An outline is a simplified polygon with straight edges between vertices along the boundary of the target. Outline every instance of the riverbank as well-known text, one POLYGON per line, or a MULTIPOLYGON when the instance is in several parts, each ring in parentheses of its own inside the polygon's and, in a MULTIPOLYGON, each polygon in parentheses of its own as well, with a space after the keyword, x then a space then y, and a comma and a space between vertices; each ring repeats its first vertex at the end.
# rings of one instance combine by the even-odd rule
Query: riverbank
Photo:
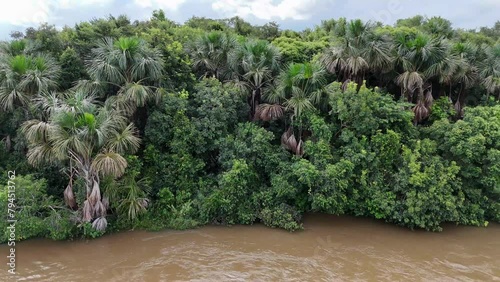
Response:
MULTIPOLYGON (((443 232, 435 233, 418 230, 414 231, 370 219, 313 214, 304 217, 304 230, 292 233, 258 224, 251 226, 207 226, 192 230, 151 232, 141 231, 123 232, 104 236, 95 240, 53 241, 42 239, 27 240, 18 244, 18 277, 20 281, 217 281, 301 281, 313 279, 317 281, 348 280, 447 280, 451 279, 493 281, 500 278, 500 225, 492 224, 486 228, 446 225, 443 232)), ((4 244, 0 249, 3 254, 8 250, 4 244)))

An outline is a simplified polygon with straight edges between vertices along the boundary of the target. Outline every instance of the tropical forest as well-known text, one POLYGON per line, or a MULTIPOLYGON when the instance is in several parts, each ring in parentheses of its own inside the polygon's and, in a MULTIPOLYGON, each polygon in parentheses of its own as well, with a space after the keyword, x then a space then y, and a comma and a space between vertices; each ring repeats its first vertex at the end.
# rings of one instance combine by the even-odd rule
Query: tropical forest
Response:
MULTIPOLYGON (((98 18, 61 28, 46 24, 15 32, 0 47, 0 170, 3 176, 0 185, 0 210, 7 211, 15 201, 17 241, 36 237, 57 240, 92 238, 128 230, 186 230, 207 225, 262 225, 291 232, 303 229, 303 215, 314 213, 370 218, 412 230, 441 231, 450 224, 483 227, 500 222, 500 23, 474 30, 455 28, 446 18, 419 16, 401 19, 392 25, 342 18, 327 20, 302 31, 283 29, 275 22, 255 26, 241 18, 215 19, 193 17, 181 24, 168 19, 163 10, 155 10, 148 20, 131 20, 126 16, 98 18), (8 178, 15 175, 16 196, 11 196, 8 178)), ((2 212, 0 243, 9 241, 7 213, 2 212)))

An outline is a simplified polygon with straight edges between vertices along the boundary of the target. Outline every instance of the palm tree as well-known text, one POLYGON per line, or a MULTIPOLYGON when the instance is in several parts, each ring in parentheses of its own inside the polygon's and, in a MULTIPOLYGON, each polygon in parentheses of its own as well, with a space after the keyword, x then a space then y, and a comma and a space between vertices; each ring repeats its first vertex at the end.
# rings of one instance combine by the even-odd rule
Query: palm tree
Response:
MULTIPOLYGON (((282 143, 284 147, 300 156, 304 153, 303 144, 303 118, 305 112, 315 109, 315 105, 319 107, 326 104, 327 84, 325 67, 317 63, 306 63, 304 64, 293 64, 289 65, 286 71, 282 72, 278 79, 278 84, 276 91, 266 96, 267 100, 277 103, 282 102, 286 110, 291 112, 291 123, 297 125, 298 133, 298 141, 295 135, 293 127, 289 127, 282 137, 282 143)), ((262 104, 269 108, 269 104, 262 104)))
POLYGON ((53 93, 44 95, 38 100, 38 104, 46 111, 47 120, 29 120, 22 125, 21 130, 29 144, 27 156, 28 162, 35 166, 39 166, 46 162, 59 163, 65 164, 69 171, 69 183, 64 193, 66 203, 74 209, 78 208, 74 197, 73 185, 75 178, 81 178, 85 184, 85 200, 80 208, 83 222, 92 222, 92 226, 98 230, 105 230, 107 223, 105 216, 108 208, 101 196, 100 185, 101 179, 108 176, 118 178, 124 174, 127 163, 122 154, 135 152, 139 146, 140 140, 133 124, 128 124, 127 119, 121 112, 108 105, 103 106, 96 102, 95 96, 79 90, 58 95, 53 93))
POLYGON ((145 106, 148 101, 158 101, 161 96, 162 89, 159 83, 163 75, 163 62, 159 50, 149 48, 146 42, 140 39, 133 37, 123 37, 116 40, 109 38, 105 38, 100 42, 96 48, 92 49, 90 57, 86 63, 91 80, 80 81, 77 87, 86 91, 97 91, 105 94, 105 98, 112 98, 116 107, 126 115, 131 115, 135 112, 137 108, 145 106), (105 89, 112 90, 108 93, 105 93, 105 89))
POLYGON ((498 94, 498 99, 500 99, 500 43, 498 43, 493 46, 488 46, 484 45, 483 48, 485 53, 485 57, 481 64, 481 70, 480 74, 484 85, 487 91, 488 95, 493 95, 498 94))
POLYGON ((189 49, 193 65, 195 69, 203 72, 202 77, 214 77, 222 81, 229 75, 229 55, 237 46, 236 36, 225 32, 218 31, 214 31, 209 33, 206 33, 199 37, 189 49))
POLYGON ((345 36, 342 37, 323 53, 320 60, 329 72, 336 74, 339 81, 346 83, 353 81, 360 87, 363 83, 364 78, 369 71, 378 72, 383 72, 391 68, 393 60, 391 56, 391 45, 389 41, 385 36, 374 33, 375 26, 370 22, 364 23, 360 20, 354 20, 345 25, 345 36))
POLYGON ((398 35, 395 39, 396 64, 401 72, 395 79, 396 82, 401 88, 402 95, 410 102, 417 102, 413 110, 415 114, 415 122, 418 123, 429 116, 433 100, 432 91, 432 84, 428 81, 432 78, 437 78, 442 77, 443 81, 446 79, 444 73, 454 74, 456 67, 455 61, 448 57, 449 51, 448 45, 443 39, 434 37, 420 33, 413 37, 402 35, 398 35))
POLYGON ((145 213, 149 203, 149 199, 147 198, 147 194, 150 190, 149 182, 148 179, 144 178, 137 180, 136 179, 140 172, 132 169, 123 177, 120 180, 116 181, 112 177, 108 177, 103 185, 104 189, 103 198, 105 206, 106 205, 117 210, 119 216, 124 216, 127 220, 132 221, 136 219, 141 214, 145 213))
MULTIPOLYGON (((0 51, 0 109, 9 113, 10 117, 9 123, 15 128, 19 126, 21 122, 27 120, 32 113, 31 101, 41 92, 57 88, 56 82, 59 76, 60 68, 51 57, 43 54, 35 55, 29 55, 28 49, 25 41, 13 41, 13 42, 2 44, 0 51), (20 119, 14 117, 18 114, 14 112, 18 112, 20 119)), ((5 143, 9 151, 12 146, 14 132, 6 132, 5 136, 0 137, 5 143)))
POLYGON ((13 40, 9 42, 0 42, 0 56, 2 55, 15 56, 23 54, 28 54, 33 53, 34 45, 31 41, 27 41, 27 40, 22 39, 20 40, 13 40))
POLYGON ((234 51, 230 56, 230 64, 233 80, 241 87, 250 93, 247 100, 250 107, 249 119, 255 119, 258 108, 265 91, 271 86, 274 77, 279 73, 281 54, 277 48, 265 41, 257 40, 252 40, 246 42, 234 51))
POLYGON ((13 56, 9 54, 0 55, 0 107, 6 111, 12 111, 17 107, 26 107, 30 101, 43 91, 51 90, 57 87, 56 81, 60 72, 60 68, 52 58, 46 55, 42 54, 34 56, 22 54, 13 56))
POLYGON ((402 35, 395 38, 396 52, 396 62, 402 71, 396 79, 397 84, 402 88, 402 93, 410 102, 419 95, 423 93, 424 86, 428 79, 435 76, 440 76, 440 71, 444 68, 443 63, 447 57, 447 50, 446 42, 439 38, 433 38, 420 32, 414 39, 407 36, 402 35))
POLYGON ((441 71, 440 83, 450 86, 449 96, 452 97, 452 88, 457 87, 457 93, 455 105, 455 110, 459 116, 463 115, 463 109, 467 95, 467 90, 474 86, 478 80, 479 76, 479 71, 476 65, 476 61, 478 50, 477 46, 469 43, 461 43, 459 42, 452 45, 449 55, 445 61, 451 62, 452 68, 447 67, 444 71, 441 71))

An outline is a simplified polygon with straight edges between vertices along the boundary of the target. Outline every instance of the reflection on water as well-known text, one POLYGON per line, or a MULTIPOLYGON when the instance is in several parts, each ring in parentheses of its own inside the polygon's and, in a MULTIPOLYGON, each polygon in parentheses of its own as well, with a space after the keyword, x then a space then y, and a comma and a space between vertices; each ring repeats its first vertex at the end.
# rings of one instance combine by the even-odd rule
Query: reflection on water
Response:
MULTIPOLYGON (((391 281, 414 280, 437 281, 500 281, 500 224, 484 228, 446 226, 442 233, 430 233, 422 231, 412 231, 368 219, 319 215, 310 215, 305 218, 303 231, 291 233, 281 230, 267 228, 261 225, 224 227, 210 226, 188 231, 136 232, 124 232, 89 241, 57 242, 46 240, 31 240, 17 244, 17 281, 218 281, 391 281)), ((0 276, 0 281, 6 281, 7 273, 6 269, 0 276)), ((1 253, 7 254, 7 245, 0 247, 1 253)))

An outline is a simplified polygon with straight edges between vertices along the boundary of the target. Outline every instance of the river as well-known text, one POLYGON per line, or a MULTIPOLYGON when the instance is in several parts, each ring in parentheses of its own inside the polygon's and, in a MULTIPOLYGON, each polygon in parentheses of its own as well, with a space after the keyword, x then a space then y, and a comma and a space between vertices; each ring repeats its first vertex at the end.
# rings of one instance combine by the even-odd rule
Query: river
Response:
MULTIPOLYGON (((163 281, 416 281, 500 281, 500 225, 492 224, 487 228, 481 228, 445 225, 442 233, 414 231, 369 219, 323 215, 307 215, 304 220, 304 231, 292 233, 259 225, 226 227, 220 226, 208 226, 193 230, 152 232, 132 231, 109 235, 95 240, 57 242, 43 239, 28 240, 17 244, 17 281, 163 281)), ((6 267, 3 263, 5 271, 0 276, 0 281, 9 281, 6 267)), ((7 255, 7 245, 1 245, 0 252, 7 255)))

